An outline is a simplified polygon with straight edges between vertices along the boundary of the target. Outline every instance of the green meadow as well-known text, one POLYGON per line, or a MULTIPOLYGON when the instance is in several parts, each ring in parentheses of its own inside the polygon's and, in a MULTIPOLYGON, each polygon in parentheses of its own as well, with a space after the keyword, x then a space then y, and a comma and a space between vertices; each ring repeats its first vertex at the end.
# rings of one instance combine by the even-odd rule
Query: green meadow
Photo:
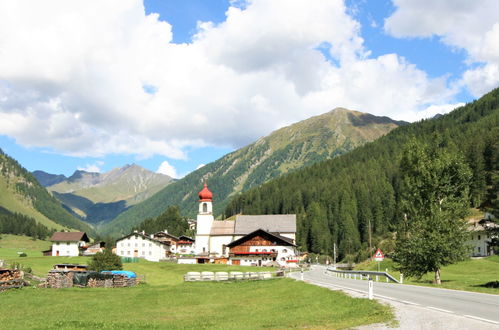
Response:
MULTIPOLYGON (((180 265, 169 263, 154 263, 141 260, 137 263, 125 263, 124 269, 134 271, 145 277, 146 283, 130 288, 87 288, 49 289, 29 287, 1 292, 0 325, 6 329, 79 329, 83 328, 92 329, 142 329, 201 329, 205 328, 224 329, 283 328, 344 329, 366 324, 392 322, 393 314, 390 308, 374 301, 349 297, 342 293, 285 278, 260 281, 218 282, 183 282, 183 275, 189 271, 251 271, 258 271, 262 268, 219 265, 180 265)), ((18 257, 12 254, 13 247, 6 247, 0 239, 0 259, 19 262, 25 267, 31 267, 35 275, 44 276, 55 263, 87 263, 89 259, 85 257, 37 257, 34 250, 25 249, 28 257, 18 257)))
MULTIPOLYGON (((451 265, 442 268, 441 272, 442 284, 439 286, 432 283, 434 277, 434 273, 428 273, 420 279, 412 278, 404 278, 404 284, 422 285, 427 286, 478 292, 495 294, 499 294, 499 288, 492 288, 484 286, 489 282, 499 281, 499 255, 476 259, 470 259, 451 265)), ((390 259, 386 258, 379 264, 381 272, 386 270, 396 278, 399 279, 400 273, 396 269, 396 264, 390 259)), ((377 270, 377 262, 373 261, 369 261, 356 266, 356 269, 369 270, 377 270)))

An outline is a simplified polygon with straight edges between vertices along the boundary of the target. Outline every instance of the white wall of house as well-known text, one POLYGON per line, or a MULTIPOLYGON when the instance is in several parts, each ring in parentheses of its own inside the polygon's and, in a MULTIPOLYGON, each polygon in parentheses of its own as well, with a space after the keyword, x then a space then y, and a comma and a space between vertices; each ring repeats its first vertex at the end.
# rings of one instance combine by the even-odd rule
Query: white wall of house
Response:
POLYGON ((52 256, 78 256, 79 254, 79 246, 83 246, 86 242, 53 242, 52 247, 52 256))
POLYGON ((139 235, 131 235, 131 236, 118 240, 116 244, 116 255, 123 257, 134 257, 143 258, 150 261, 158 261, 162 260, 166 258, 168 252, 170 252, 170 247, 152 239, 146 238, 139 235))
POLYGON ((218 256, 227 256, 229 252, 229 248, 225 248, 225 254, 223 250, 223 245, 227 245, 233 241, 233 235, 224 235, 222 236, 211 236, 210 239, 210 252, 211 254, 215 254, 218 256))
POLYGON ((182 255, 189 254, 195 254, 195 248, 194 244, 177 244, 176 254, 177 253, 182 255))
POLYGON ((468 242, 472 249, 470 256, 475 257, 483 257, 488 256, 490 255, 488 247, 488 244, 491 240, 487 233, 484 231, 474 231, 470 233, 471 238, 468 242))

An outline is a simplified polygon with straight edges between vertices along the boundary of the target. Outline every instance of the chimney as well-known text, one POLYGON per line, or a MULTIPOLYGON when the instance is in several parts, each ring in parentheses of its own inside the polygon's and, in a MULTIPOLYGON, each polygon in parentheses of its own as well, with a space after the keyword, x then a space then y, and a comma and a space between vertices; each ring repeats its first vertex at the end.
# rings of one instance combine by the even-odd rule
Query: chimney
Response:
POLYGON ((165 228, 164 233, 168 234, 167 228, 166 230, 165 228))
POLYGON ((154 234, 150 234, 150 238, 153 239, 154 239, 154 234))
POLYGON ((138 230, 134 230, 134 233, 138 233, 138 230))
POLYGON ((142 234, 145 235, 145 231, 143 229, 142 234))

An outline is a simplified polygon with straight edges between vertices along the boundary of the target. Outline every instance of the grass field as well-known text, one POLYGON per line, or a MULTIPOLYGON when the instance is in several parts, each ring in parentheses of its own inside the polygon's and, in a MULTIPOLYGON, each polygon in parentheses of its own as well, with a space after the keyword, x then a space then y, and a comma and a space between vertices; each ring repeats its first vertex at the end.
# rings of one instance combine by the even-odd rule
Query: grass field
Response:
MULTIPOLYGON (((499 281, 499 255, 478 259, 471 259, 442 268, 441 274, 442 284, 438 286, 432 283, 434 277, 434 273, 428 273, 419 280, 411 278, 405 278, 403 283, 436 287, 495 294, 499 294, 499 288, 489 288, 482 286, 487 283, 494 281, 499 281)), ((387 268, 389 273, 393 275, 398 279, 400 274, 395 268, 395 263, 390 259, 386 258, 380 264, 380 270, 384 272, 387 268)), ((377 270, 377 265, 375 261, 358 264, 356 269, 371 270, 377 270)))
MULTIPOLYGON (((201 271, 260 270, 255 267, 241 267, 221 265, 180 265, 169 263, 155 263, 142 260, 138 263, 124 264, 124 268, 145 276, 147 283, 131 288, 89 288, 49 289, 29 287, 0 293, 0 329, 74 329, 78 328, 133 329, 194 329, 213 328, 217 329, 298 328, 343 329, 366 324, 393 321, 391 309, 372 300, 351 298, 342 293, 288 279, 275 279, 263 281, 218 282, 183 282, 182 277, 187 271, 201 271)), ((66 258, 62 257, 30 257, 20 258, 11 254, 9 248, 0 248, 0 259, 20 262, 26 267, 31 267, 34 273, 43 276, 56 263, 86 263, 89 259, 85 257, 66 258)))

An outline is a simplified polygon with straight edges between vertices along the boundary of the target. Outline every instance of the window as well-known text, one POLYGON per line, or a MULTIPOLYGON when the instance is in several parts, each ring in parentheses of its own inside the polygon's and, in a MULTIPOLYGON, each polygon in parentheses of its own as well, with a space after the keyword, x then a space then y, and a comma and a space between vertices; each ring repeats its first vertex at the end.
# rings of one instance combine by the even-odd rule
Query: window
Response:
POLYGON ((149 247, 152 247, 152 243, 149 243, 149 247))
POLYGON ((135 247, 138 247, 138 245, 139 244, 135 243, 135 247))
POLYGON ((207 211, 207 203, 203 203, 203 212, 206 213, 207 211))
POLYGON ((287 249, 283 249, 282 252, 283 253, 287 253, 287 249))
POLYGON ((69 247, 70 243, 69 242, 66 243, 69 247))
POLYGON ((481 248, 479 246, 478 248, 478 252, 480 253, 481 252, 481 248))
POLYGON ((481 238, 480 234, 479 236, 478 234, 478 240, 482 239, 481 238))
POLYGON ((145 255, 145 251, 142 251, 142 255, 145 255))
POLYGON ((127 255, 130 255, 130 251, 127 251, 127 255))
POLYGON ((120 252, 121 255, 124 255, 124 251, 122 249, 120 252))
POLYGON ((261 250, 264 252, 267 252, 267 250, 265 249, 261 250))
POLYGON ((145 243, 142 243, 142 247, 145 247, 145 243))
POLYGON ((127 246, 130 247, 130 243, 128 243, 127 246))
POLYGON ((153 252, 149 251, 149 255, 152 255, 152 253, 153 252))

